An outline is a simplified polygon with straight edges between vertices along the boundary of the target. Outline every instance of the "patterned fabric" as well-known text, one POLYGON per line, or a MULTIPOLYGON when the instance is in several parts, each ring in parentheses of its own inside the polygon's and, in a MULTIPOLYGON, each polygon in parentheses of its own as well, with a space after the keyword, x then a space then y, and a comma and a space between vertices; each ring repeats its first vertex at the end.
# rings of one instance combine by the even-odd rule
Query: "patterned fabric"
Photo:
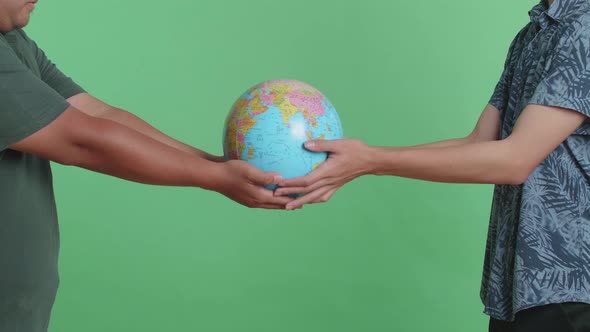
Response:
MULTIPOLYGON (((590 302, 590 121, 586 120, 578 129, 559 146, 536 168, 523 185, 497 185, 494 191, 481 290, 481 297, 486 313, 499 320, 513 320, 516 311, 551 303, 574 302, 590 302)), ((501 110, 501 131, 499 139, 503 139, 510 135, 517 119, 528 103, 568 108, 590 116, 590 0, 556 0, 549 8, 545 2, 536 5, 529 13, 531 20, 516 36, 510 47, 504 70, 489 103, 501 110)))

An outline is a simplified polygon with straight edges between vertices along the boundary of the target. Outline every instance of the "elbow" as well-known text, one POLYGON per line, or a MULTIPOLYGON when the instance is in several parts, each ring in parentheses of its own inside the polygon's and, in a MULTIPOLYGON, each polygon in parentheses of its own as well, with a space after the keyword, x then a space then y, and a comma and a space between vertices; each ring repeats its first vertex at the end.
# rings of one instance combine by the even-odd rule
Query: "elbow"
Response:
POLYGON ((521 158, 517 158, 517 159, 510 163, 509 167, 505 170, 506 180, 506 184, 515 185, 522 185, 528 178, 535 168, 531 163, 521 158))
POLYGON ((66 111, 46 126, 22 140, 9 147, 12 149, 38 156, 38 157, 64 165, 71 166, 78 166, 86 162, 91 155, 92 146, 96 151, 97 139, 101 134, 100 130, 106 126, 93 118, 71 107, 69 107, 66 111))
POLYGON ((62 156, 54 157, 52 161, 59 164, 66 166, 76 166, 76 159, 68 153, 63 153, 63 155, 62 156))
POLYGON ((65 166, 75 166, 79 167, 84 164, 83 151, 83 147, 79 142, 73 141, 69 141, 62 147, 64 147, 62 151, 59 155, 53 157, 52 161, 65 166))
POLYGON ((515 185, 521 185, 525 182, 529 175, 530 174, 522 173, 516 173, 516 174, 508 176, 508 177, 506 180, 506 184, 515 185))
POLYGON ((499 175, 499 183, 513 185, 522 185, 536 168, 540 161, 537 158, 535 153, 531 153, 531 148, 522 145, 511 139, 506 139, 496 142, 500 148, 497 155, 501 156, 498 160, 500 169, 502 174, 499 175))
POLYGON ((101 123, 89 117, 83 121, 79 121, 76 126, 71 126, 66 138, 67 142, 60 156, 54 159, 54 161, 65 166, 88 167, 89 161, 93 159, 93 146, 103 130, 100 128, 101 123))

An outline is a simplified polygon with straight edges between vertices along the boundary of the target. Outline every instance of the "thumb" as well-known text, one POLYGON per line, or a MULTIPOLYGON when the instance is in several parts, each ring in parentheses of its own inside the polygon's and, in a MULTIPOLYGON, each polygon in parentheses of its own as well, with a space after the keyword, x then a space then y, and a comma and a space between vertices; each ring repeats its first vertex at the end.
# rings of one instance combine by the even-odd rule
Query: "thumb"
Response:
POLYGON ((280 183, 282 181, 282 177, 279 173, 269 172, 263 173, 265 172, 261 172, 253 179, 257 184, 261 185, 266 186, 280 183))
POLYGON ((308 150, 316 152, 332 152, 336 150, 337 148, 337 140, 311 140, 313 141, 308 141, 304 143, 305 148, 308 150))

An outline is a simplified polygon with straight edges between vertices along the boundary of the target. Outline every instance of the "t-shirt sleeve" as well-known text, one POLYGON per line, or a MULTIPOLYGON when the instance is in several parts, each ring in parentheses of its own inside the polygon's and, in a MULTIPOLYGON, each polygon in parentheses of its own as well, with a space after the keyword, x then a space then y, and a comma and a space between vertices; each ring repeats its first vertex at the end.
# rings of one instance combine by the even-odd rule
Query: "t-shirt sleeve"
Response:
POLYGON ((563 36, 558 43, 553 55, 547 64, 543 76, 532 97, 528 104, 535 104, 560 107, 577 111, 587 116, 590 116, 590 27, 580 26, 576 30, 563 36))
POLYGON ((33 74, 20 60, 10 47, 0 42, 0 151, 17 142, 29 136, 44 127, 60 115, 70 105, 63 96, 46 83, 33 74))
POLYGON ((499 80, 496 85, 491 97, 489 103, 501 111, 505 110, 508 104, 510 87, 514 71, 516 56, 520 51, 521 45, 521 38, 528 28, 528 25, 520 31, 511 42, 504 65, 504 68, 499 80))
POLYGON ((41 79, 66 99, 77 94, 85 92, 85 90, 76 83, 69 77, 62 73, 54 63, 49 59, 41 48, 23 32, 21 32, 29 43, 35 56, 41 75, 41 79))

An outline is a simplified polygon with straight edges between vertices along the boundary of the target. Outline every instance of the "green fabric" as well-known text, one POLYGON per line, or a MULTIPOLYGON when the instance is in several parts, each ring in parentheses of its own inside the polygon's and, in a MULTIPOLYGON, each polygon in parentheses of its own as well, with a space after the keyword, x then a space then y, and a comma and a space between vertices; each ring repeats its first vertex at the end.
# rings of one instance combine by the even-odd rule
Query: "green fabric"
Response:
POLYGON ((0 34, 0 331, 36 332, 46 331, 59 280, 57 267, 59 247, 59 234, 49 161, 7 148, 13 144, 44 127, 60 115, 69 105, 65 99, 84 91, 69 78, 62 74, 37 46, 21 29, 4 34, 0 34))

